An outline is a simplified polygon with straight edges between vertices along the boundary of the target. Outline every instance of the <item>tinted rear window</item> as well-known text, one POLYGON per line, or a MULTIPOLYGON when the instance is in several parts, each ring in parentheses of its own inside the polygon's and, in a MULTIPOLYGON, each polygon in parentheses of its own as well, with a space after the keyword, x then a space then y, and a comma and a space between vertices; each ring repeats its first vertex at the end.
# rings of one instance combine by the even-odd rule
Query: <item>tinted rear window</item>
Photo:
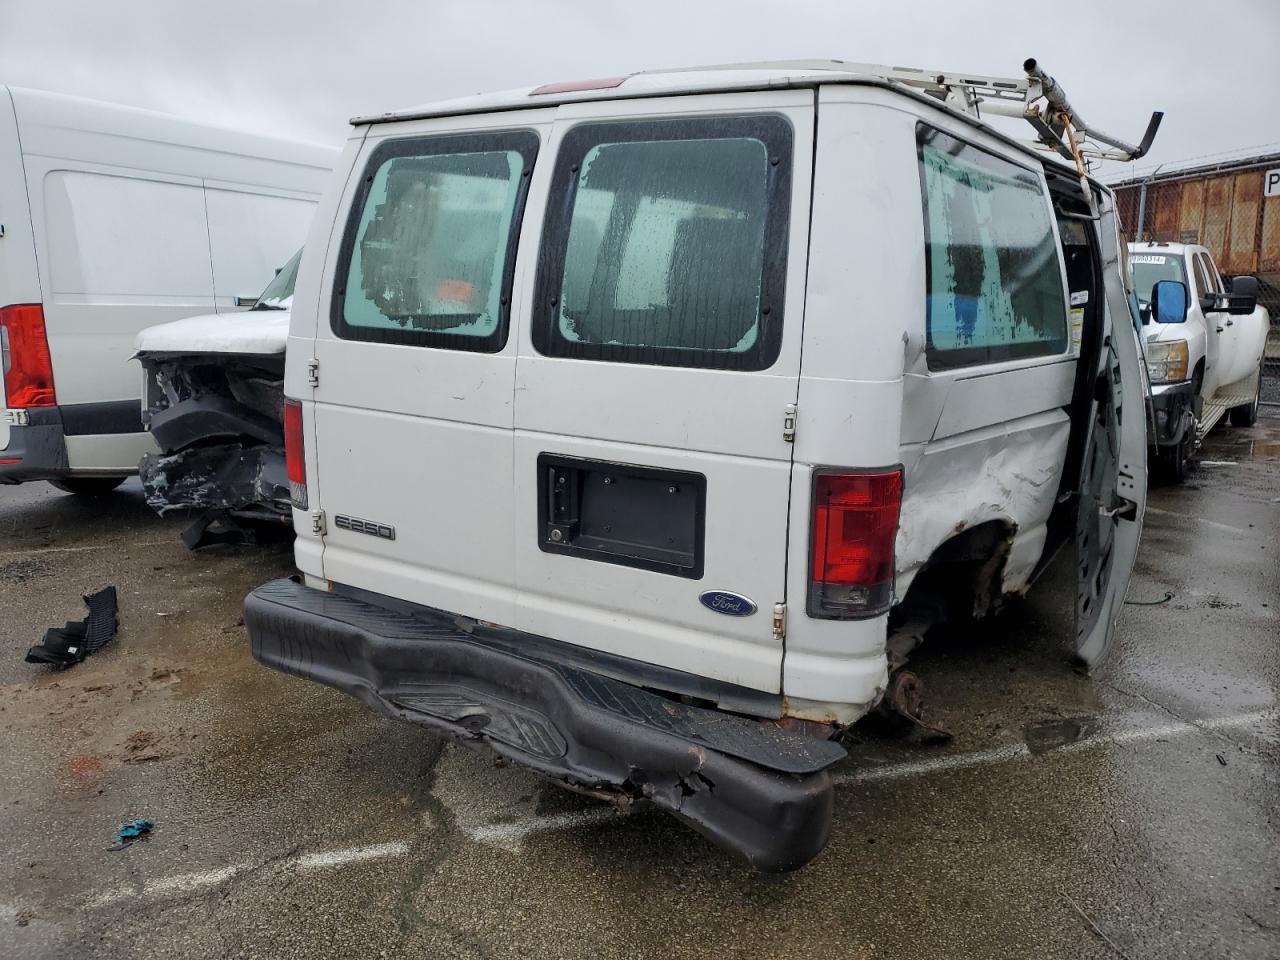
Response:
POLYGON ((776 360, 781 333, 790 183, 791 127, 784 118, 767 116, 579 125, 562 142, 544 236, 533 331, 535 347, 543 354, 625 362, 761 370, 776 360))
POLYGON ((334 333, 346 338, 492 352, 503 348, 508 324, 511 280, 520 217, 538 141, 533 132, 518 132, 391 141, 373 151, 352 209, 339 261, 332 315, 334 333))

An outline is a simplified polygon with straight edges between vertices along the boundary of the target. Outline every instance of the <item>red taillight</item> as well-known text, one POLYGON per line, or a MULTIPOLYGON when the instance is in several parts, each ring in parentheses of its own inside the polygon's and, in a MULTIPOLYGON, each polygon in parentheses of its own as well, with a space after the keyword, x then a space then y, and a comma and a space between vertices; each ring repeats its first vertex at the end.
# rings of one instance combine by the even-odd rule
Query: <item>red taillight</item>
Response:
POLYGON ((894 568, 894 548, 902 496, 902 472, 848 473, 823 470, 815 473, 812 506, 810 583, 807 610, 810 616, 822 618, 848 618, 878 615, 888 610, 892 599, 894 568))
POLYGON ((55 406, 56 402, 51 359, 41 304, 23 304, 0 307, 0 345, 3 349, 3 376, 6 407, 14 409, 55 406))
POLYGON ((308 506, 302 407, 298 400, 286 399, 284 403, 283 412, 286 464, 287 475, 290 487, 291 501, 296 508, 305 510, 308 506))

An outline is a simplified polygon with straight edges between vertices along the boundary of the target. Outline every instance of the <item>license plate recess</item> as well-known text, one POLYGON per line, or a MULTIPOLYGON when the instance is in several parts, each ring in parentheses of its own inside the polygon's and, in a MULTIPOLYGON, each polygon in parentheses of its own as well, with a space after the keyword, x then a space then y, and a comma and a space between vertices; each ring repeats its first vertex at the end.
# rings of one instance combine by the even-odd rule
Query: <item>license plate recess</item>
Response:
POLYGON ((703 474, 544 453, 538 457, 539 545, 543 552, 564 554, 699 580, 703 574, 706 480, 703 474))

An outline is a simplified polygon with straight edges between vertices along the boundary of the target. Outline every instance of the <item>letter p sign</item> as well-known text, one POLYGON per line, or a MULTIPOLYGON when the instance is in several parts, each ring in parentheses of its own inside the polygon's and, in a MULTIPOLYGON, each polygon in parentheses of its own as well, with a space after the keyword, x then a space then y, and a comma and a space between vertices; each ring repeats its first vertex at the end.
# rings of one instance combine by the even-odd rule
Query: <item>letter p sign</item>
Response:
POLYGON ((1280 169, 1267 170, 1264 176, 1264 197, 1280 196, 1280 169))

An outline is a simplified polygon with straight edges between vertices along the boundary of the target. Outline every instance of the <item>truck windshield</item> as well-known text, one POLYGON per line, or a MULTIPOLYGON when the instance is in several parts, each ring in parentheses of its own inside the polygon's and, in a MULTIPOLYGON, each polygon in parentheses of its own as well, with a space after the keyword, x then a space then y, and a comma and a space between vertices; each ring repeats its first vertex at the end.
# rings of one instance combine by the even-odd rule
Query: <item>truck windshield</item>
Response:
POLYGON ((1156 282, 1163 280, 1174 280, 1186 284, 1181 256, 1173 254, 1131 253, 1129 258, 1134 282, 1134 289, 1143 305, 1149 301, 1152 288, 1156 282))
POLYGON ((278 272, 259 297, 254 309, 260 310, 273 309, 281 310, 289 308, 294 291, 302 250, 298 250, 278 272))

